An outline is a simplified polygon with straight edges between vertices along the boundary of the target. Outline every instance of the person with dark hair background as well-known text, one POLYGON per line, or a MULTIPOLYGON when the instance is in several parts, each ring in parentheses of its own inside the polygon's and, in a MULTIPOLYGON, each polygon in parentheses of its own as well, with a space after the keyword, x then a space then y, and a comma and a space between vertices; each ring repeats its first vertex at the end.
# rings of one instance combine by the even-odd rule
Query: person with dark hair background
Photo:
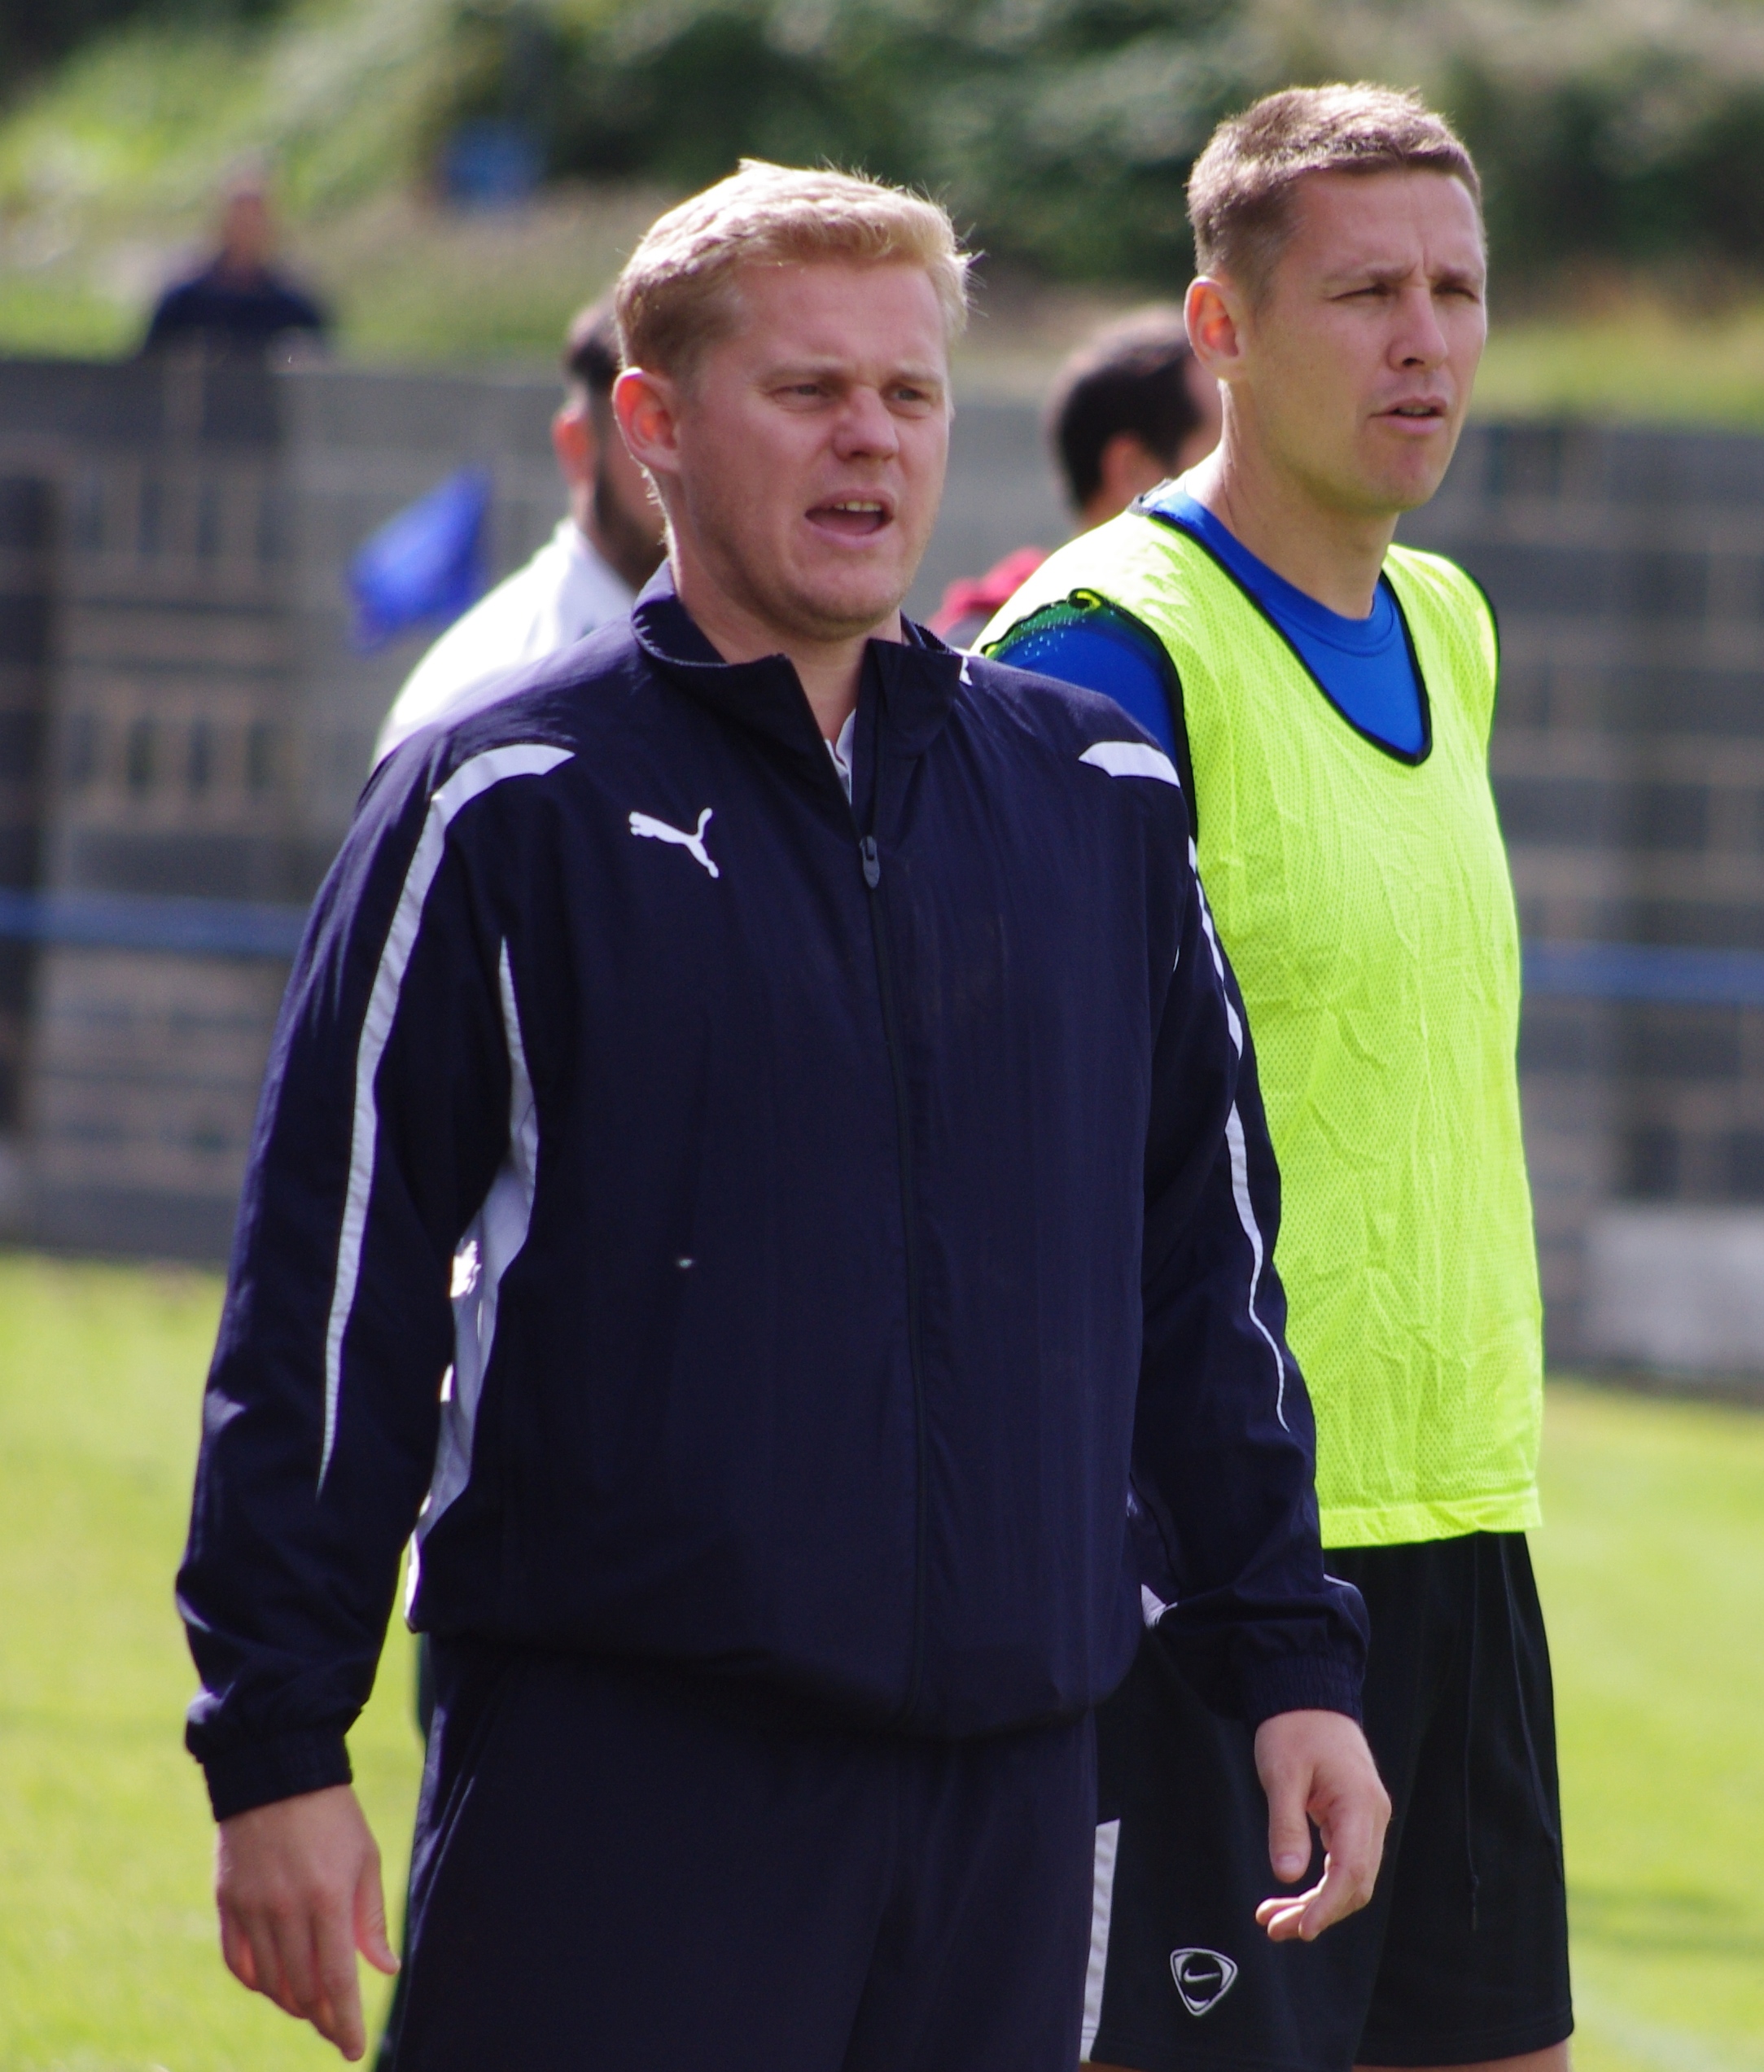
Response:
POLYGON ((1141 309, 1105 327, 1067 361, 1057 379, 1046 411, 1046 434, 1061 468, 1066 493, 1083 531, 1119 515, 1136 496, 1197 464, 1217 445, 1221 424, 1218 385, 1200 365, 1192 350, 1181 307, 1160 304, 1141 309))
POLYGON ((454 623, 428 651, 405 681, 384 723, 375 747, 376 764, 413 734, 443 721, 457 721, 492 702, 511 670, 544 659, 625 613, 662 559, 662 520, 641 471, 629 458, 613 418, 610 396, 622 362, 611 303, 603 300, 581 309, 568 327, 562 361, 567 390, 551 425, 554 449, 569 494, 570 510, 536 554, 454 623))
MULTIPOLYGON (((1119 515, 1139 495, 1193 466, 1211 452, 1219 436, 1220 409, 1216 383, 1200 368, 1189 347, 1182 309, 1175 304, 1153 304, 1106 325, 1069 357, 1056 379, 1044 414, 1045 433, 1080 531, 1087 531, 1119 515)), ((1031 546, 1015 550, 980 578, 962 578, 950 585, 931 627, 953 646, 965 646, 1046 557, 1044 550, 1031 546)))

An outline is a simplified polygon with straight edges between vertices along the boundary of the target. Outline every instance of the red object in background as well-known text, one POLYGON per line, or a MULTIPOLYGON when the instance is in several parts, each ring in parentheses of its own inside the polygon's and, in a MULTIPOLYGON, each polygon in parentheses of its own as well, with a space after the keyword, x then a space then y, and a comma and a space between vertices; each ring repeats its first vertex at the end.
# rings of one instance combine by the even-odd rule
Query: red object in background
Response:
POLYGON ((1026 545, 1011 552, 981 577, 958 579, 948 585, 937 612, 928 622, 930 631, 954 645, 964 644, 955 637, 963 629, 976 634, 1048 557, 1050 550, 1026 545))

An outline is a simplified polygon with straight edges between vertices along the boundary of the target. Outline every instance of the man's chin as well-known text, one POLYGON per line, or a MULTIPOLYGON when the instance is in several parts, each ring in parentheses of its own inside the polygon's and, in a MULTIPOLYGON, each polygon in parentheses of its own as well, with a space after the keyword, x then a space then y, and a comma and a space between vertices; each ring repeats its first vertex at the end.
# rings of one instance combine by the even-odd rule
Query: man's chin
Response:
POLYGON ((1456 446, 1457 436, 1455 431, 1448 443, 1425 453, 1417 452, 1403 457, 1407 464, 1381 470, 1373 502, 1393 516, 1420 507, 1431 500, 1442 484, 1456 446))
POLYGON ((911 580, 895 579, 864 584, 801 585, 778 602, 789 616, 791 631, 820 642, 834 642, 864 637, 893 618, 901 607, 911 580))

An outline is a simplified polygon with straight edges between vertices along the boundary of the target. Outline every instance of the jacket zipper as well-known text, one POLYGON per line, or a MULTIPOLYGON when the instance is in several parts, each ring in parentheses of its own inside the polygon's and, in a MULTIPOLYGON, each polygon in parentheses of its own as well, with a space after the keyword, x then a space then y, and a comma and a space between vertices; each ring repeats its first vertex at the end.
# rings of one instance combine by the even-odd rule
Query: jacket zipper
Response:
MULTIPOLYGON (((886 929, 886 896, 881 890, 881 862, 873 833, 864 834, 859 845, 863 877, 871 896, 871 916, 880 1001, 895 1098, 905 1260, 909 1361, 913 1389, 916 1452, 916 1499, 913 1637, 908 1687, 900 1714, 902 1724, 909 1721, 917 1703, 923 1673, 926 1550, 928 1528, 928 1448, 921 1334, 917 1241, 908 1089, 886 929)), ((872 778, 871 812, 873 822, 880 791, 879 755, 872 778)))

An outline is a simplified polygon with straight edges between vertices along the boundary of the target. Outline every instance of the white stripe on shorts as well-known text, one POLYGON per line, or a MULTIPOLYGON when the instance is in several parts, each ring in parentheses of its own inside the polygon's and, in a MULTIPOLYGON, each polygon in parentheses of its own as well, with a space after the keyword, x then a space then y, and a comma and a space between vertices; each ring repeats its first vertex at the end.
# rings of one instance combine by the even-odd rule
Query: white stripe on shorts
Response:
POLYGON ((1096 1830, 1091 1944, 1086 1982, 1080 2057, 1088 2061, 1100 2026, 1107 1961, 1114 1885, 1120 1823, 1118 1819, 1098 1824, 1096 1830))

